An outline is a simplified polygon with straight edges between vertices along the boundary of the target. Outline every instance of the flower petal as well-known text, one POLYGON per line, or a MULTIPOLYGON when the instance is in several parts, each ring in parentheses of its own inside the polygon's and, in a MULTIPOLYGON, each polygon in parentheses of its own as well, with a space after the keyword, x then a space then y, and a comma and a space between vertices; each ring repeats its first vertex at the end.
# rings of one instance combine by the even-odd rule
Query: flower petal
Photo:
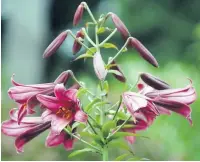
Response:
POLYGON ((81 110, 77 111, 74 118, 75 118, 75 121, 82 122, 82 123, 86 123, 88 118, 87 114, 85 113, 81 110))
POLYGON ((74 139, 65 139, 63 144, 65 149, 68 151, 73 149, 74 141, 74 139))
POLYGON ((18 121, 17 119, 18 123, 19 124, 20 124, 22 120, 27 114, 27 109, 26 105, 22 104, 24 105, 20 105, 18 113, 18 121))
POLYGON ((52 133, 57 134, 55 135, 59 135, 62 130, 72 121, 72 118, 67 119, 65 118, 60 117, 56 115, 55 115, 53 119, 52 117, 51 127, 52 133))
POLYGON ((33 128, 28 130, 20 135, 20 136, 16 138, 15 142, 15 146, 17 151, 17 153, 19 153, 23 152, 23 146, 28 142, 37 136, 41 133, 45 131, 46 129, 50 128, 50 122, 48 122, 34 127, 33 128))
POLYGON ((64 141, 64 136, 65 136, 64 132, 62 132, 58 135, 57 135, 54 133, 53 133, 50 131, 46 139, 45 145, 47 146, 45 147, 50 147, 57 146, 63 143, 64 141))
POLYGON ((40 94, 36 96, 39 102, 40 102, 50 110, 54 112, 57 112, 60 106, 60 104, 59 100, 55 97, 44 95, 40 95, 40 94))
POLYGON ((58 100, 65 100, 66 99, 65 95, 64 95, 66 90, 63 84, 57 84, 54 89, 54 93, 58 100))

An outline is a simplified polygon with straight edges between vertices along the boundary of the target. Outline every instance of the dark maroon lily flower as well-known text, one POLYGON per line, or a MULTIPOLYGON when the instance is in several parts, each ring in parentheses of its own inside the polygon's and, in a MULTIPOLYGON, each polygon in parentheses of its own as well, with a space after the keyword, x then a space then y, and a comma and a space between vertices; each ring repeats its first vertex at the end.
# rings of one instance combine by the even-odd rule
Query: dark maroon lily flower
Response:
POLYGON ((184 88, 171 89, 157 90, 151 87, 143 85, 145 86, 142 87, 144 87, 139 93, 144 95, 153 101, 153 102, 156 106, 159 112, 160 109, 161 111, 161 112, 165 113, 163 110, 165 109, 171 111, 173 111, 183 116, 192 124, 191 113, 191 108, 188 106, 191 104, 196 100, 196 92, 194 88, 192 86, 192 81, 191 84, 190 84, 184 88))
POLYGON ((42 117, 45 122, 50 121, 51 121, 51 129, 53 134, 59 135, 64 128, 72 122, 74 121, 85 122, 87 121, 87 114, 84 113, 81 109, 79 99, 76 97, 77 89, 70 89, 66 90, 63 84, 57 84, 54 89, 54 93, 56 97, 38 94, 40 95, 37 95, 37 99, 47 108, 47 110, 43 112, 42 117))
POLYGON ((61 33, 60 33, 51 43, 46 49, 43 54, 43 58, 45 58, 49 57, 57 51, 57 50, 62 44, 66 38, 68 33, 69 32, 65 31, 61 33))
POLYGON ((111 12, 111 17, 113 22, 115 25, 115 26, 122 36, 125 41, 130 35, 130 34, 127 28, 121 20, 116 14, 112 13, 111 12))
POLYGON ((116 79, 122 82, 126 82, 126 79, 123 73, 120 68, 116 63, 113 59, 112 63, 111 61, 111 65, 114 65, 110 67, 111 70, 115 70, 119 72, 121 75, 118 75, 114 73, 113 74, 116 79))
POLYGON ((138 40, 136 38, 130 37, 129 40, 128 46, 132 46, 131 47, 136 49, 139 53, 141 57, 142 57, 151 64, 156 67, 160 66, 158 64, 158 63, 154 57, 146 47, 138 40))
MULTIPOLYGON (((43 132, 51 127, 51 123, 50 121, 44 122, 41 117, 24 117, 22 120, 20 125, 18 125, 17 118, 19 111, 16 109, 12 109, 10 112, 10 118, 12 119, 3 122, 1 128, 2 133, 6 134, 4 135, 15 137, 15 146, 18 153, 22 153, 24 145, 43 132)), ((59 135, 53 134, 54 133, 50 132, 46 140, 46 146, 49 147, 58 146, 58 145, 63 143, 64 146, 66 150, 70 150, 73 148, 73 144, 75 140, 68 134, 66 132, 62 131, 59 135)))
MULTIPOLYGON (((77 52, 79 52, 82 46, 79 42, 75 40, 73 46, 73 50, 72 48, 73 52, 74 56, 77 52)), ((84 32, 83 34, 82 30, 81 30, 77 32, 76 37, 77 39, 80 38, 84 39, 84 32)))
POLYGON ((95 72, 97 76, 100 80, 104 80, 107 74, 107 71, 105 67, 105 64, 100 53, 98 52, 96 52, 93 59, 93 64, 95 72))
POLYGON ((3 122, 1 128, 2 133, 3 133, 8 136, 16 137, 15 142, 15 146, 18 153, 24 152, 23 151, 23 146, 28 142, 46 130, 51 126, 50 122, 43 122, 42 118, 40 117, 24 117, 22 120, 20 126, 18 123, 18 115, 19 111, 16 109, 12 109, 10 112, 10 118, 12 119, 3 122))
POLYGON ((75 26, 79 23, 82 18, 83 13, 84 9, 84 5, 81 3, 78 7, 75 13, 73 21, 73 25, 75 26))
POLYGON ((53 92, 56 85, 56 84, 63 83, 65 84, 69 78, 70 76, 69 70, 64 72, 62 72, 55 81, 51 83, 37 84, 29 85, 25 85, 15 82, 12 76, 11 79, 12 84, 13 82, 14 87, 12 87, 8 90, 8 94, 12 100, 13 99, 15 102, 19 103, 18 123, 20 123, 20 122, 24 116, 28 114, 33 114, 35 111, 32 109, 39 103, 37 100, 36 95, 39 94, 46 94, 51 95, 53 92))
POLYGON ((141 94, 133 92, 126 92, 122 94, 123 102, 123 103, 126 107, 129 113, 135 118, 135 115, 138 113, 142 114, 145 117, 148 124, 149 125, 151 125, 157 115, 159 115, 159 113, 156 107, 151 100, 147 97, 141 94))

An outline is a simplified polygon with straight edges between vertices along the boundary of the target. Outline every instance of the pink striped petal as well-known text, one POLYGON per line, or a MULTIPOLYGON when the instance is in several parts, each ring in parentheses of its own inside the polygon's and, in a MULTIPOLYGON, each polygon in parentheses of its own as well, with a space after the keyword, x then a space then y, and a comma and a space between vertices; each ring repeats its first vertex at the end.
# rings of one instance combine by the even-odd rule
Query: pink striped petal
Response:
POLYGON ((57 146, 63 143, 64 141, 64 136, 65 136, 64 132, 62 132, 58 135, 57 135, 54 133, 53 133, 50 131, 46 139, 45 145, 47 146, 45 147, 52 147, 57 146))
POLYGON ((66 100, 66 96, 64 94, 66 90, 63 84, 57 84, 54 89, 54 93, 58 100, 66 100))
POLYGON ((65 139, 63 144, 65 149, 68 151, 73 149, 74 141, 74 139, 65 139))
POLYGON ((54 112, 57 112, 60 106, 60 104, 59 100, 55 97, 44 95, 40 95, 40 94, 36 96, 39 102, 40 102, 50 110, 54 112))
POLYGON ((87 122, 87 118, 88 118, 87 114, 85 113, 81 110, 77 111, 74 118, 75 118, 75 121, 82 122, 82 123, 86 123, 87 122))
POLYGON ((26 105, 20 105, 18 113, 18 121, 17 119, 18 123, 19 124, 20 124, 22 120, 27 114, 27 109, 26 105))

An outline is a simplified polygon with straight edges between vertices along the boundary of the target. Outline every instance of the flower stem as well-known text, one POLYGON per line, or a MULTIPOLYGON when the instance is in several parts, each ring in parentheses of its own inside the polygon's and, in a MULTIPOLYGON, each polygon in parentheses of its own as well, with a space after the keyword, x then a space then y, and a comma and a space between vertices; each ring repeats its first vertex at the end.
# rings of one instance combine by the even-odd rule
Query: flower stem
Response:
POLYGON ((88 123, 95 134, 98 134, 88 119, 87 121, 88 123))
POLYGON ((97 46, 95 44, 88 35, 85 28, 82 28, 82 30, 86 39, 95 47, 97 46))
POLYGON ((104 145, 102 154, 103 158, 103 161, 108 161, 108 146, 106 145, 104 145))
POLYGON ((86 2, 82 2, 82 3, 87 11, 88 11, 88 13, 95 24, 97 24, 97 22, 94 17, 91 11, 86 2))
POLYGON ((110 65, 121 53, 127 45, 128 44, 130 39, 128 38, 123 46, 118 52, 109 62, 106 66, 110 65))
POLYGON ((101 46, 105 43, 116 33, 117 29, 116 27, 109 36, 98 45, 101 46))
POLYGON ((92 145, 86 141, 77 136, 73 134, 69 131, 68 132, 67 128, 64 128, 65 131, 72 136, 77 139, 91 147, 99 152, 100 152, 102 151, 98 148, 92 145))
POLYGON ((116 111, 113 117, 113 121, 114 120, 118 112, 122 102, 122 96, 120 96, 120 98, 118 106, 116 111))
POLYGON ((130 116, 123 122, 125 123, 121 123, 123 124, 119 126, 116 131, 115 131, 110 135, 106 138, 108 139, 111 138, 114 134, 118 132, 126 123, 128 121, 129 121, 132 116, 130 116))

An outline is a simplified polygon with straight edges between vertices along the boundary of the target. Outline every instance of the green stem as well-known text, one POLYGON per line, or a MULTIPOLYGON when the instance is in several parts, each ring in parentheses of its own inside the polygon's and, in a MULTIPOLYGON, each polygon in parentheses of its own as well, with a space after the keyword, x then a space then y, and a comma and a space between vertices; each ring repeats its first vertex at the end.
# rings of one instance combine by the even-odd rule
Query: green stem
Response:
POLYGON ((72 32, 73 31, 67 30, 66 32, 70 34, 77 42, 83 46, 88 50, 92 52, 89 48, 90 47, 88 47, 82 42, 77 38, 76 37, 72 32))
POLYGON ((88 119, 88 123, 95 134, 98 134, 92 125, 88 119))
POLYGON ((75 135, 71 133, 71 132, 66 129, 68 128, 64 128, 65 131, 70 135, 84 143, 91 147, 99 152, 100 152, 102 151, 98 148, 92 145, 86 141, 75 135))
MULTIPOLYGON (((105 114, 104 110, 104 106, 102 106, 101 113, 101 117, 100 115, 101 119, 101 125, 105 124, 104 123, 104 118, 105 114)), ((103 81, 100 81, 100 86, 102 92, 103 90, 103 81)), ((101 98, 101 99, 103 103, 104 98, 103 95, 101 98)))
POLYGON ((104 145, 103 150, 103 161, 108 161, 108 146, 106 145, 104 145))
POLYGON ((86 28, 82 28, 82 30, 86 39, 95 47, 97 46, 95 44, 88 35, 85 29, 86 28))
POLYGON ((117 29, 116 27, 109 36, 99 44, 99 46, 103 46, 104 44, 105 43, 116 33, 117 29))
POLYGON ((101 129, 101 125, 99 125, 95 119, 91 116, 88 114, 89 118, 92 119, 95 124, 101 129))
POLYGON ((118 112, 122 102, 122 96, 120 96, 120 98, 118 106, 116 111, 113 117, 113 121, 114 120, 118 112))
POLYGON ((114 134, 118 132, 126 123, 128 121, 129 121, 132 116, 130 116, 122 123, 123 124, 119 126, 116 131, 115 131, 110 135, 106 138, 108 139, 111 138, 114 134))
POLYGON ((118 52, 109 62, 106 66, 110 65, 121 53, 127 45, 128 44, 130 39, 128 38, 123 46, 118 52))
POLYGON ((97 24, 97 22, 94 17, 86 2, 82 2, 82 3, 87 11, 88 11, 89 14, 94 23, 97 24))

